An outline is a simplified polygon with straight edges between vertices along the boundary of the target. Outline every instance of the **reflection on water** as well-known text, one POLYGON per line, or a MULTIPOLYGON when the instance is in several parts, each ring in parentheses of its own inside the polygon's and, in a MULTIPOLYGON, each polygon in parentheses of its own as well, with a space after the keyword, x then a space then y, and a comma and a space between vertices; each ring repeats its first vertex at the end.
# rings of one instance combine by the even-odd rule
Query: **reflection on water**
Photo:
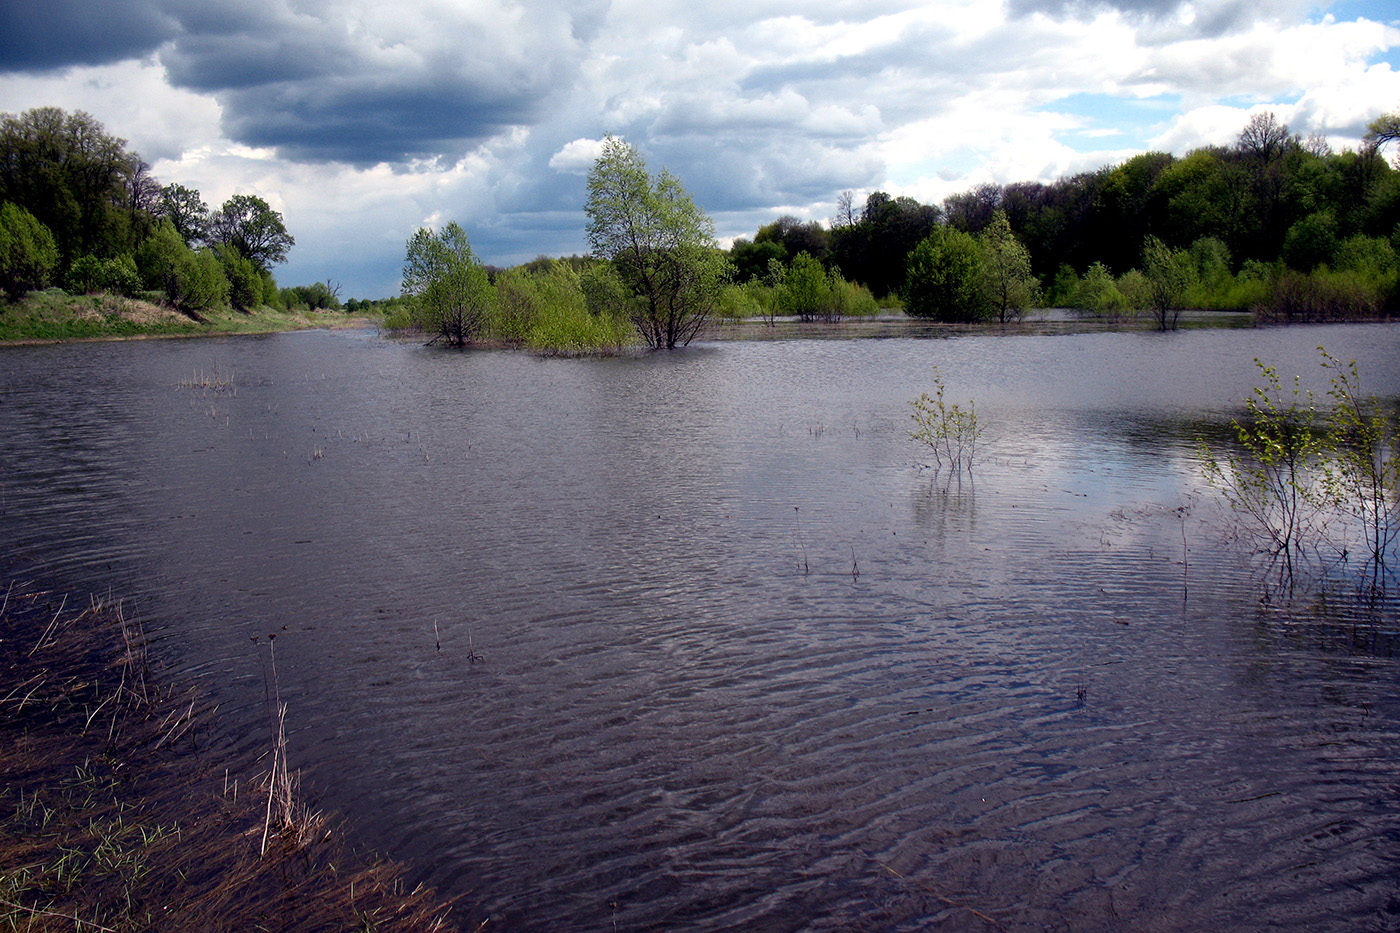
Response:
POLYGON ((1364 612, 1318 599, 1261 607, 1249 560, 1230 545, 1194 462, 1197 427, 1226 421, 1255 380, 1255 355, 1322 384, 1315 346, 1359 360, 1370 391, 1400 396, 1400 328, 1364 326, 1261 331, 716 344, 633 359, 552 361, 501 353, 451 354, 349 333, 0 350, 0 528, 9 543, 0 571, 129 597, 180 673, 200 678, 249 749, 262 742, 263 673, 249 636, 277 630, 282 697, 290 703, 291 751, 323 804, 353 814, 366 843, 412 862, 419 877, 462 899, 461 919, 511 929, 1346 929, 1394 927, 1400 906, 1396 607, 1364 612), (953 400, 974 398, 994 437, 971 482, 950 485, 919 467, 906 400, 929 388, 936 363, 953 400), (197 372, 227 375, 232 388, 186 385, 197 372))

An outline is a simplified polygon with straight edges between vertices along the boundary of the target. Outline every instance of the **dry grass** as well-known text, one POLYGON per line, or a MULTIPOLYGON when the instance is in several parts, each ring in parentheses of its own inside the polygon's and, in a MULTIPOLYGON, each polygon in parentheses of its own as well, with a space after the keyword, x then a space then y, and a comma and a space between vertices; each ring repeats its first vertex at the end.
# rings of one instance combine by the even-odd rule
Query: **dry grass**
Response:
POLYGON ((333 822, 301 805, 286 765, 284 732, 272 750, 269 772, 255 775, 256 764, 222 761, 211 748, 213 713, 194 692, 163 684, 152 674, 142 631, 118 605, 95 603, 78 612, 51 593, 11 586, 0 603, 0 884, 0 931, 345 931, 436 931, 452 929, 430 890, 406 890, 398 867, 362 858, 349 850, 333 822), (239 773, 252 775, 252 793, 240 791, 239 773))

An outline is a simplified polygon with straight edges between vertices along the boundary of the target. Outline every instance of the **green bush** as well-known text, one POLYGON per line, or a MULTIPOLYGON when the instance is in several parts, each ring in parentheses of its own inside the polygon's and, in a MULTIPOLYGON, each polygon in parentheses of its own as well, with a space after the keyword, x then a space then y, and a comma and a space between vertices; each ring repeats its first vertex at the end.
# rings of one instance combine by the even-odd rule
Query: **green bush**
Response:
POLYGON ((796 316, 805 321, 824 320, 839 320, 844 312, 848 296, 844 282, 837 273, 829 273, 809 252, 798 253, 786 272, 778 289, 778 307, 783 314, 796 316))
POLYGON ((124 255, 103 260, 91 255, 86 255, 73 262, 65 278, 65 288, 70 294, 81 295, 105 292, 133 298, 141 288, 141 280, 131 256, 124 255))
POLYGON ((1078 281, 1069 296, 1068 306, 1102 315, 1120 315, 1128 309, 1128 302, 1108 268, 1103 263, 1094 263, 1078 281))
POLYGON ((845 281, 833 268, 833 288, 844 291, 844 314, 851 316, 874 316, 880 312, 880 305, 868 288, 858 283, 845 281))
POLYGON ((951 322, 976 320, 984 316, 985 311, 979 292, 981 277, 982 251, 977 241, 968 233, 947 226, 939 226, 911 252, 908 259, 906 283, 904 292, 905 312, 915 317, 951 322))
POLYGON ((102 261, 95 256, 85 255, 74 261, 70 267, 65 278, 65 290, 74 295, 90 294, 105 290, 102 271, 102 261))
POLYGON ((175 275, 176 289, 169 297, 179 309, 188 313, 198 312, 225 305, 228 301, 229 283, 220 260, 211 250, 205 249, 194 251, 187 250, 178 262, 175 275))
POLYGON ((28 211, 12 203, 0 204, 0 288, 11 301, 16 301, 27 292, 47 288, 59 263, 58 249, 52 233, 28 211))
POLYGON ((228 302, 237 310, 247 312, 253 310, 262 303, 263 283, 259 267, 235 249, 226 245, 220 245, 214 248, 228 282, 228 302))
POLYGON ((1256 319, 1266 323, 1307 323, 1354 320, 1371 320, 1381 316, 1386 296, 1379 286, 1362 273, 1347 271, 1336 272, 1323 268, 1309 274, 1291 270, 1277 276, 1265 300, 1254 308, 1256 319))

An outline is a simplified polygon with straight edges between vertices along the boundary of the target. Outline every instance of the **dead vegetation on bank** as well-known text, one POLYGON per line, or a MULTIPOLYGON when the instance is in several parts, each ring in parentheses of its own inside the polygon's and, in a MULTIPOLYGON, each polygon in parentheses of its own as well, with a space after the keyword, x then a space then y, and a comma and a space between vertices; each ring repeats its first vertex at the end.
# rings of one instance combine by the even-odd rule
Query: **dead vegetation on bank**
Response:
POLYGON ((352 853, 331 820, 298 801, 280 736, 270 737, 268 753, 258 762, 229 762, 213 746, 213 712, 196 693, 153 678, 142 632, 117 604, 94 603, 76 611, 62 596, 12 585, 0 600, 0 931, 388 931, 411 933, 455 929, 430 890, 406 890, 399 867, 352 853))

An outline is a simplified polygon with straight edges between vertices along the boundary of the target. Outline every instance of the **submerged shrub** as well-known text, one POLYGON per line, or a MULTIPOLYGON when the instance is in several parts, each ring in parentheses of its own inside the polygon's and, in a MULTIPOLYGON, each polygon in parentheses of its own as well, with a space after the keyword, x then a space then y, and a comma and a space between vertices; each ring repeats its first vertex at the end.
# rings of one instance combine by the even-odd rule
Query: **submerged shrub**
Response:
POLYGON ((1254 310, 1256 319, 1266 323, 1309 323, 1333 321, 1374 319, 1382 315, 1385 296, 1379 287, 1364 275, 1354 272, 1337 272, 1322 269, 1310 274, 1289 270, 1276 277, 1267 296, 1254 310))

